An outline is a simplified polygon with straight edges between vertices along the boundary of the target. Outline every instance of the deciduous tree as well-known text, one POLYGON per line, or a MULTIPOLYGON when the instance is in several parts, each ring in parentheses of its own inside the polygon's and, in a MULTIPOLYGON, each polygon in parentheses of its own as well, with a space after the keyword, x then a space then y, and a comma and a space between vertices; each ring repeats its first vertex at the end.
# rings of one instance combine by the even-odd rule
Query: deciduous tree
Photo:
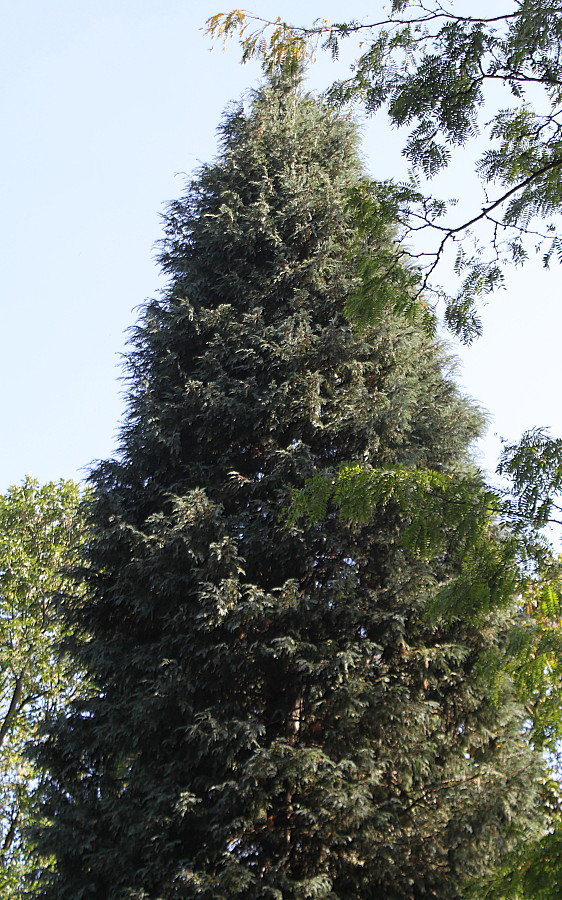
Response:
POLYGON ((36 812, 36 799, 39 786, 38 773, 26 755, 26 743, 37 737, 38 727, 46 715, 53 714, 75 693, 79 682, 76 670, 59 654, 57 645, 63 634, 63 627, 56 613, 56 597, 65 586, 64 567, 69 565, 72 551, 82 532, 81 518, 78 512, 80 498, 78 486, 71 481, 40 485, 28 476, 21 485, 11 487, 0 499, 0 893, 3 898, 20 897, 32 864, 30 850, 24 832, 36 812))

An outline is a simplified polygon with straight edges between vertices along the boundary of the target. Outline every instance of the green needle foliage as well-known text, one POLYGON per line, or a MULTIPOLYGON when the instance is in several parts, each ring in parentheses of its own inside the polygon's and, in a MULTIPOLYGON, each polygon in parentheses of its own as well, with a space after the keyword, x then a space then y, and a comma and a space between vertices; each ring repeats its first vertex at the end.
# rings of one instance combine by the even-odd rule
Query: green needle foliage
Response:
MULTIPOLYGON (((353 123, 300 92, 298 77, 286 71, 225 117, 219 159, 201 169, 183 197, 169 206, 161 258, 170 283, 162 298, 146 304, 130 357, 129 407, 119 456, 95 470, 90 536, 78 578, 82 589, 64 607, 76 657, 93 682, 93 695, 75 702, 49 729, 38 755, 48 774, 39 849, 52 860, 35 895, 43 900, 177 900, 253 900, 461 898, 467 878, 485 875, 519 837, 542 834, 537 785, 544 766, 523 735, 524 714, 508 673, 489 691, 489 658, 501 665, 512 613, 513 578, 501 566, 480 565, 478 578, 466 577, 456 540, 463 531, 462 517, 442 517, 442 485, 485 490, 470 461, 470 444, 481 427, 481 414, 460 395, 451 378, 445 353, 423 326, 424 308, 407 303, 399 316, 391 300, 375 325, 354 331, 344 313, 345 302, 360 290, 370 240, 374 273, 394 252, 390 233, 358 225, 352 197, 364 184, 353 123), (398 472, 406 494, 418 473, 434 473, 423 488, 436 490, 430 543, 411 533, 412 518, 391 491, 368 522, 342 518, 332 495, 313 523, 290 513, 294 493, 317 477, 329 485, 350 459, 372 472, 398 472), (445 592, 461 597, 468 614, 427 615, 432 603, 445 592)), ((481 555, 500 556, 504 548, 484 511, 477 516, 481 555)), ((394 277, 403 290, 409 276, 394 259, 394 277)))
POLYGON ((56 613, 56 598, 68 583, 63 569, 70 564, 73 548, 82 536, 82 521, 79 511, 80 497, 78 487, 72 480, 40 485, 29 476, 21 485, 11 487, 0 499, 0 894, 4 899, 21 897, 25 881, 34 867, 25 831, 37 814, 37 798, 40 786, 39 774, 26 755, 26 744, 36 737, 41 720, 61 709, 79 688, 80 682, 73 666, 58 654, 58 643, 63 635, 63 626, 56 613))

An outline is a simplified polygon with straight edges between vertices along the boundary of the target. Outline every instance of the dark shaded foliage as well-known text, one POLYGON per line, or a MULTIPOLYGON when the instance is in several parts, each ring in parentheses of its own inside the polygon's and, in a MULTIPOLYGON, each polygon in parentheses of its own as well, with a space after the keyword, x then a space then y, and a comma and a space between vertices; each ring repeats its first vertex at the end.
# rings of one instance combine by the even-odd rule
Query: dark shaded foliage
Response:
MULTIPOLYGON (((519 833, 533 827, 535 760, 521 736, 521 720, 507 678, 490 697, 485 671, 491 653, 500 660, 509 586, 487 582, 491 612, 475 621, 429 621, 425 611, 440 589, 454 587, 459 562, 443 540, 439 555, 423 557, 401 541, 409 523, 399 505, 388 502, 369 525, 342 521, 333 509, 313 526, 288 521, 286 512, 296 488, 352 459, 376 468, 402 467, 475 477, 467 450, 480 425, 480 415, 459 394, 447 374, 444 353, 415 321, 389 315, 357 334, 342 313, 361 276, 351 251, 358 241, 348 193, 362 181, 354 125, 306 96, 285 75, 258 92, 247 110, 236 106, 224 120, 221 157, 201 170, 184 198, 169 207, 161 259, 171 281, 163 299, 147 304, 130 359, 129 411, 119 459, 102 464, 94 474, 93 535, 81 573, 86 598, 68 603, 66 613, 75 630, 75 650, 97 689, 52 725, 38 754, 50 773, 41 848, 56 858, 37 895, 45 900, 213 898, 458 898, 466 877, 483 874, 519 833)), ((387 251, 383 238, 372 254, 387 251)), ((472 586, 479 604, 482 584, 472 586)))

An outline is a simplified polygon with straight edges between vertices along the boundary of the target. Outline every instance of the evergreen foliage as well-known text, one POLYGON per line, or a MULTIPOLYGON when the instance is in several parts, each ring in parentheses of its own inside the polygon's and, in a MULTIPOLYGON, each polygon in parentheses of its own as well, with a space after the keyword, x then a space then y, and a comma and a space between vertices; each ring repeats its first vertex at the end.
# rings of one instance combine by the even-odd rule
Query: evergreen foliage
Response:
MULTIPOLYGON (((481 414, 459 394, 448 373, 446 356, 408 306, 404 317, 386 312, 375 325, 355 332, 344 316, 345 301, 360 289, 367 235, 358 231, 349 193, 363 184, 354 124, 299 91, 297 75, 277 75, 245 105, 233 107, 222 126, 222 151, 216 163, 203 167, 183 198, 169 206, 161 259, 171 281, 163 297, 146 305, 130 358, 129 408, 119 459, 102 463, 94 474, 92 533, 79 576, 86 589, 65 604, 75 653, 92 678, 93 692, 52 723, 37 753, 49 773, 40 849, 55 858, 36 895, 44 900, 114 900, 347 898, 460 898, 466 878, 484 875, 519 835, 537 831, 537 798, 531 784, 541 765, 523 737, 521 716, 508 675, 490 693, 486 670, 491 655, 501 664, 513 584, 487 570, 479 579, 463 580, 464 603, 479 616, 426 616, 434 597, 456 587, 461 565, 452 545, 457 524, 445 522, 438 552, 421 552, 419 542, 404 540, 410 521, 402 505, 390 497, 367 523, 342 520, 332 502, 313 524, 289 515, 292 497, 312 476, 332 478, 351 459, 372 470, 431 471, 446 479, 479 482, 468 449, 481 424, 481 414), (361 260, 351 251, 361 242, 361 260)), ((393 246, 386 233, 370 249, 383 260, 393 246)), ((489 528, 490 552, 502 545, 489 528)))

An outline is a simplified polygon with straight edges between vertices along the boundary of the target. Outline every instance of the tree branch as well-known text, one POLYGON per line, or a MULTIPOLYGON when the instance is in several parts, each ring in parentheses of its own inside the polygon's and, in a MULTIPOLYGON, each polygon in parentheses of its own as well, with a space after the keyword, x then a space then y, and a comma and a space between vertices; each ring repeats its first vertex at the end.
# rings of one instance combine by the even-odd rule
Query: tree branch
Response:
POLYGON ((0 747, 1 747, 15 715, 18 710, 22 694, 24 678, 26 673, 25 667, 20 674, 16 677, 16 681, 9 707, 0 728, 0 747))
POLYGON ((11 820, 9 828, 2 845, 0 856, 0 860, 9 850, 15 838, 19 824, 20 816, 19 809, 11 820))
MULTIPOLYGON (((425 272, 420 289, 420 293, 427 289, 429 281, 441 258, 447 242, 458 234, 469 229, 473 225, 485 219, 492 221, 490 214, 512 196, 532 183, 546 173, 562 166, 562 158, 555 158, 528 176, 491 203, 483 207, 479 213, 458 226, 449 228, 437 224, 428 219, 428 226, 444 233, 443 237, 435 251, 416 254, 420 256, 433 256, 433 261, 425 272)), ((507 227, 512 227, 507 223, 502 223, 507 227)), ((424 220, 418 213, 417 218, 424 220)), ((414 254, 408 254, 413 258, 414 254)), ((412 228, 411 230, 421 230, 412 228)))

